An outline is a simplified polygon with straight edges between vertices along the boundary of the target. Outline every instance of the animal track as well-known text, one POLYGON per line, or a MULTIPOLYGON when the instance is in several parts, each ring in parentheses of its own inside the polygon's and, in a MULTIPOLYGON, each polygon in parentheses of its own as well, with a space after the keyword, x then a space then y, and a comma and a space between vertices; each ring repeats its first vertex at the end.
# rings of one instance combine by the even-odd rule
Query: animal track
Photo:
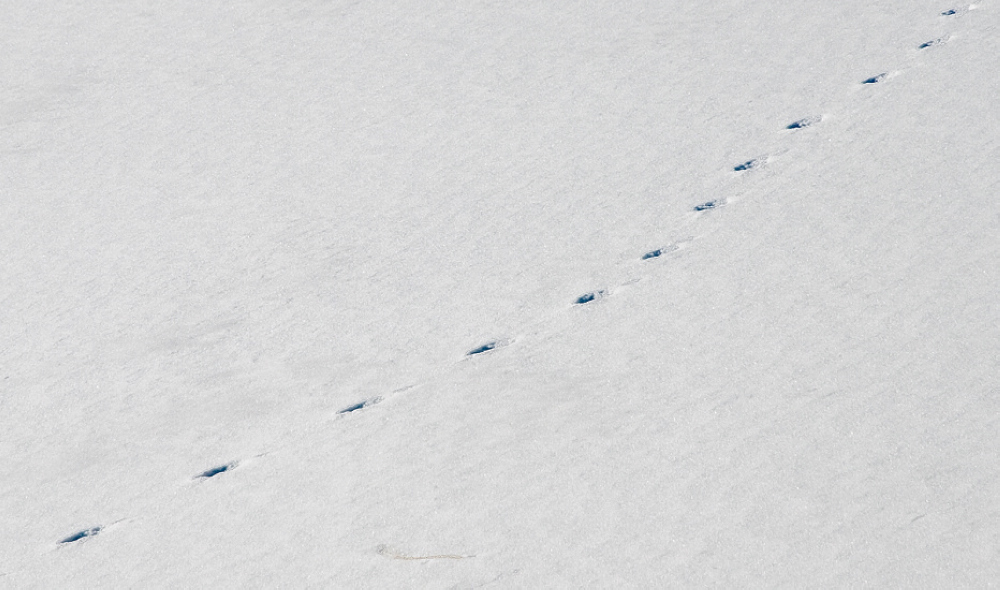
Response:
POLYGON ((648 260, 659 257, 665 254, 679 250, 680 246, 676 244, 672 244, 665 247, 660 248, 647 252, 641 256, 640 260, 648 260))
POLYGON ((195 479, 206 479, 211 478, 235 468, 238 464, 235 462, 230 463, 215 467, 207 470, 196 476, 195 479))
POLYGON ((381 397, 377 397, 360 402, 343 409, 337 412, 337 414, 344 414, 354 412, 379 403, 382 399, 381 397))
POLYGON ((696 206, 694 207, 694 211, 699 212, 715 209, 720 207, 724 204, 722 200, 712 200, 696 206))
POLYGON ((601 299, 606 296, 606 291, 602 290, 598 290, 593 292, 587 293, 577 298, 573 303, 577 305, 581 305, 593 302, 597 300, 601 299))
MULTIPOLYGON (((408 555, 386 545, 380 545, 375 548, 378 555, 395 560, 456 560, 470 558, 476 555, 446 554, 428 554, 408 555)), ((749 172, 780 160, 782 155, 788 151, 775 149, 759 157, 753 158, 732 167, 732 171, 738 173, 749 172)), ((688 237, 677 242, 645 252, 640 257, 640 261, 648 261, 682 249, 684 243, 692 241, 695 237, 688 237)), ((694 212, 710 211, 740 201, 740 195, 730 195, 726 197, 706 201, 693 207, 694 212)), ((465 352, 466 357, 482 355, 508 345, 510 340, 499 339, 487 341, 465 352)), ((59 541, 59 545, 76 543, 99 534, 105 529, 101 526, 95 526, 75 533, 59 541)), ((785 130, 795 131, 812 127, 824 121, 824 115, 812 115, 791 122, 785 126, 785 130)), ((240 464, 235 461, 208 469, 197 475, 193 479, 209 479, 234 469, 240 464)), ((577 306, 589 304, 609 296, 608 289, 599 289, 579 296, 572 303, 577 306)), ((352 413, 367 408, 383 401, 383 397, 372 397, 336 411, 336 415, 352 413)), ((898 69, 880 73, 861 81, 863 85, 880 83, 901 73, 898 69)), ((945 37, 930 40, 917 45, 918 51, 949 43, 955 37, 945 37)), ((950 17, 975 9, 977 5, 970 5, 968 9, 951 9, 938 13, 943 17, 950 17)), ((617 292, 624 285, 635 283, 642 279, 632 279, 625 283, 611 283, 611 289, 617 292)), ((394 390, 394 394, 412 389, 418 385, 411 385, 394 390)), ((9 573, 0 572, 0 577, 5 577, 9 573)), ((115 523, 108 525, 114 527, 115 523)))
POLYGON ((786 129, 790 130, 801 129, 805 128, 810 127, 822 121, 822 116, 811 116, 796 121, 786 126, 786 129))
POLYGON ((486 343, 467 352, 465 356, 472 356, 481 354, 506 346, 510 342, 507 340, 495 340, 486 343))
POLYGON ((65 538, 58 543, 62 544, 73 543, 89 537, 96 536, 104 528, 99 526, 88 529, 82 530, 70 536, 65 538))
POLYGON ((733 170, 737 172, 747 171, 762 166, 766 161, 762 158, 756 158, 745 162, 734 167, 733 170))
POLYGON ((490 342, 485 344, 471 350, 467 352, 467 356, 471 356, 484 353, 495 349, 498 343, 494 342, 490 342))

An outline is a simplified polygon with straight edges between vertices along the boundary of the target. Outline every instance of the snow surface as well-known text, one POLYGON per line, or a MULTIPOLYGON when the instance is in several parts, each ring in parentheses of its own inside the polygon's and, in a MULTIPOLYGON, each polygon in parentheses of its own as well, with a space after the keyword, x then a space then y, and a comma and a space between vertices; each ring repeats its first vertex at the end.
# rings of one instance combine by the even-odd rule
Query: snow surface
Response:
POLYGON ((221 2, 4 2, 0 24, 0 515, 0 586, 15 588, 284 587, 370 588, 995 587, 1000 583, 1000 107, 1000 9, 994 0, 972 5, 927 0, 812 2, 377 2, 313 0, 221 2))

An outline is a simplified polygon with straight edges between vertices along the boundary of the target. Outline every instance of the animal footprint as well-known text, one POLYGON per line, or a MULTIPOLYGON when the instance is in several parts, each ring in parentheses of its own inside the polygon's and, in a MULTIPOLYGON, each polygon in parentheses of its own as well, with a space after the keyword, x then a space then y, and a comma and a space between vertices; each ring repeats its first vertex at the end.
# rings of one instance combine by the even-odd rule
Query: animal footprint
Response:
POLYGON ((510 342, 506 340, 494 340, 486 343, 467 352, 465 356, 472 356, 481 354, 506 346, 510 342))
POLYGON ((647 252, 641 256, 641 260, 648 260, 659 257, 667 253, 679 250, 679 246, 676 244, 672 244, 662 248, 660 248, 647 252))
POLYGON ((822 121, 822 116, 821 115, 817 116, 812 116, 801 119, 793 122, 785 127, 789 130, 803 129, 817 124, 822 121))
POLYGON ((724 205, 724 201, 720 199, 714 200, 703 203, 694 207, 694 211, 699 212, 720 208, 724 205))
POLYGON ((581 305, 590 303, 598 300, 603 298, 607 295, 606 291, 602 290, 598 290, 593 292, 587 293, 577 298, 574 302, 575 305, 581 305))
POLYGON ((341 410, 336 413, 341 414, 351 413, 379 403, 383 399, 380 397, 372 398, 355 404, 341 410))
POLYGON ((99 526, 88 529, 82 530, 70 536, 65 538, 58 543, 62 544, 74 543, 89 537, 96 536, 104 528, 99 526))
POLYGON ((239 464, 236 462, 233 462, 226 464, 209 469, 194 477, 196 479, 208 479, 229 471, 234 468, 239 464))
POLYGON ((919 45, 918 49, 923 50, 932 47, 944 44, 946 40, 941 38, 937 38, 926 42, 919 45))
POLYGON ((739 172, 746 171, 763 166, 767 158, 756 158, 738 165, 733 168, 734 171, 739 172))
POLYGON ((669 253, 677 251, 686 246, 687 243, 692 241, 694 237, 689 237, 676 241, 669 245, 653 250, 647 252, 640 257, 640 260, 644 261, 656 258, 669 253))

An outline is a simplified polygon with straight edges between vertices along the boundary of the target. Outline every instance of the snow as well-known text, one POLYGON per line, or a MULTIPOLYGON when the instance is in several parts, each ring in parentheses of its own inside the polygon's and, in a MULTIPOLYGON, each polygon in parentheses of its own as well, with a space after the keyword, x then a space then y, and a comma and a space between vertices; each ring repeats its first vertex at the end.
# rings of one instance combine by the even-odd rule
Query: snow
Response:
POLYGON ((1000 419, 1000 209, 997 4, 951 5, 934 2, 743 3, 405 3, 395 6, 366 2, 119 3, 102 0, 49 6, 9 2, 0 21, 0 290, 0 586, 21 587, 991 587, 1000 579, 1000 419))

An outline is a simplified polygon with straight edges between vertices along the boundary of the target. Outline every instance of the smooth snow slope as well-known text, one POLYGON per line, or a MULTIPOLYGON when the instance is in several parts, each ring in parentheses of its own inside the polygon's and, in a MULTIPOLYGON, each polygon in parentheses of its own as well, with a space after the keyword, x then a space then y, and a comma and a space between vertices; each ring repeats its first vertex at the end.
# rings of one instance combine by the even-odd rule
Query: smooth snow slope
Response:
POLYGON ((1000 109, 1000 17, 996 2, 805 2, 383 3, 244 1, 5 3, 0 24, 0 407, 0 587, 507 587, 988 587, 1000 581, 1000 307, 1000 109))

